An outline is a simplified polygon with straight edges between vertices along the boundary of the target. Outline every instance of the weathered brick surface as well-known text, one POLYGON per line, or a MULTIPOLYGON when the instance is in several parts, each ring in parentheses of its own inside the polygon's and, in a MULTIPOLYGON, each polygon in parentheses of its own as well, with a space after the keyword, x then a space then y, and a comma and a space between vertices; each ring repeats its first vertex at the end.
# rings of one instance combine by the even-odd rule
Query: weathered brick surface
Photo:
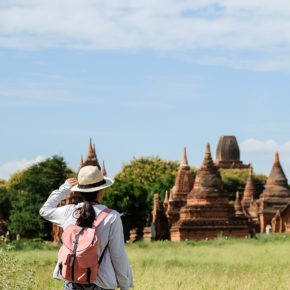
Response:
POLYGON ((216 166, 220 168, 245 168, 250 166, 248 165, 244 165, 240 159, 240 152, 238 144, 235 136, 221 136, 217 147, 216 154, 216 166))
POLYGON ((170 232, 171 240, 175 241, 186 240, 197 240, 214 238, 221 234, 229 236, 241 237, 248 234, 248 223, 247 218, 243 215, 240 217, 236 217, 234 207, 230 204, 227 196, 223 190, 221 178, 217 168, 213 163, 210 151, 209 144, 207 144, 205 156, 202 164, 196 176, 193 188, 188 195, 186 204, 180 209, 180 219, 172 225, 170 232))

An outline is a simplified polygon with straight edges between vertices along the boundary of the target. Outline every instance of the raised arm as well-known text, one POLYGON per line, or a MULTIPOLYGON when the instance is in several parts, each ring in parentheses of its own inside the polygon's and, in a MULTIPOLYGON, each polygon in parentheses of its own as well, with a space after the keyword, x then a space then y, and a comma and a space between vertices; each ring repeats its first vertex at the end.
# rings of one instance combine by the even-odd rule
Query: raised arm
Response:
POLYGON ((57 207, 60 202, 65 199, 67 195, 71 193, 71 187, 76 184, 77 184, 77 180, 75 178, 71 178, 66 180, 66 182, 62 185, 61 185, 59 189, 53 191, 50 195, 47 200, 41 208, 39 212, 42 217, 51 222, 57 225, 61 226, 64 222, 66 218, 66 214, 67 212, 68 206, 65 206, 57 207))
POLYGON ((109 251, 111 259, 115 272, 118 284, 121 290, 127 290, 131 287, 133 287, 133 278, 132 273, 127 254, 125 250, 123 230, 122 222, 120 217, 118 216, 112 224, 111 226, 109 240, 109 251))

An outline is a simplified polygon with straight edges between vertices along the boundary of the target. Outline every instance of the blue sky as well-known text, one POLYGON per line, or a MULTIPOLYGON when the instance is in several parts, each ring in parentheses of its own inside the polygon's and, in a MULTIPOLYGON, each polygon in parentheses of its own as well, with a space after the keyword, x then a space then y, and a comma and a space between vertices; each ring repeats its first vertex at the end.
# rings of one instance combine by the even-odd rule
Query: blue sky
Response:
POLYGON ((252 162, 255 172, 269 174, 276 149, 280 152, 282 165, 288 177, 290 173, 289 100, 290 87, 289 82, 290 61, 289 57, 290 5, 285 0, 275 4, 270 1, 264 1, 263 5, 258 1, 188 1, 161 1, 157 3, 149 1, 54 1, 11 1, 0 2, 0 115, 2 138, 0 160, 0 178, 8 178, 10 174, 45 157, 60 153, 73 169, 77 169, 81 153, 85 156, 90 136, 96 144, 96 150, 100 161, 105 160, 108 173, 112 176, 120 170, 122 163, 130 161, 133 157, 156 155, 166 159, 177 160, 181 158, 183 146, 187 147, 189 163, 199 168, 203 157, 206 141, 210 142, 213 155, 220 135, 236 135, 240 145, 242 161, 252 162))

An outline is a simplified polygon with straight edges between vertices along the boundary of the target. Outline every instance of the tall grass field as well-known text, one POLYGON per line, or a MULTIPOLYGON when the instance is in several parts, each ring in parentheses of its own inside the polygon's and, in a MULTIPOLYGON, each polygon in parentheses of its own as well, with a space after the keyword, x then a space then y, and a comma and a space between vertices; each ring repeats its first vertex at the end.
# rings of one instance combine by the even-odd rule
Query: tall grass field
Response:
MULTIPOLYGON (((257 240, 243 239, 226 239, 222 237, 212 241, 191 242, 193 241, 175 243, 164 241, 147 243, 141 242, 125 245, 133 271, 135 290, 168 289, 269 289, 290 289, 290 236, 277 234, 272 235, 259 235, 257 240)), ((19 241, 8 245, 1 244, 0 249, 0 289, 62 289, 63 282, 52 279, 52 274, 57 258, 57 249, 53 248, 50 244, 30 241, 19 241)))

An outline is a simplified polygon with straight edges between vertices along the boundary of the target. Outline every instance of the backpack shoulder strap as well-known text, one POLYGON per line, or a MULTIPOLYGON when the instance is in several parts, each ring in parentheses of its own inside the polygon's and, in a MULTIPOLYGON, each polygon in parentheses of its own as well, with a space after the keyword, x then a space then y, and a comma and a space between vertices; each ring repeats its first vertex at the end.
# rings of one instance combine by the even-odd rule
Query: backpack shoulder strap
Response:
POLYGON ((112 210, 108 208, 105 208, 97 217, 93 223, 93 228, 97 228, 100 224, 112 210))

